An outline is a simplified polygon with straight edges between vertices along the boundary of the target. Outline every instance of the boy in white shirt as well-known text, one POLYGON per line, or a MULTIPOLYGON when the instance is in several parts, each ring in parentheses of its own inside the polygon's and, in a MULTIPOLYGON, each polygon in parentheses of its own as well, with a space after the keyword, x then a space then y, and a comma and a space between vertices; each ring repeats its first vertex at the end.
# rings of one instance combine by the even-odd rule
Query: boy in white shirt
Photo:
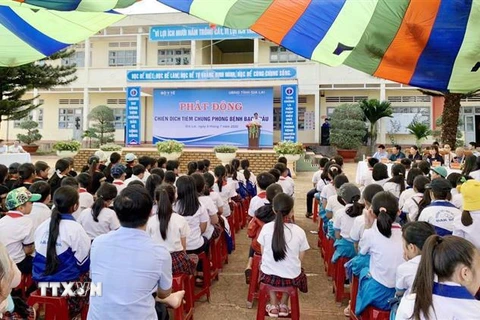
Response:
POLYGON ((51 193, 50 195, 51 190, 50 186, 47 182, 43 181, 37 181, 30 186, 29 191, 35 194, 40 194, 42 198, 38 201, 33 203, 31 213, 27 216, 33 221, 33 229, 36 230, 40 224, 47 220, 51 217, 51 209, 47 206, 51 200, 51 193))
POLYGON ((271 174, 267 172, 262 172, 257 177, 257 182, 258 192, 256 196, 251 199, 248 211, 248 215, 253 218, 255 215, 256 210, 263 206, 269 202, 266 196, 266 190, 270 185, 275 183, 275 177, 271 174))
POLYGON ((144 166, 140 164, 136 165, 132 168, 132 175, 130 178, 126 179, 124 183, 128 186, 130 183, 136 180, 144 182, 142 180, 146 171, 144 166))
POLYGON ((372 175, 373 167, 375 164, 379 162, 380 161, 376 158, 372 157, 367 160, 368 168, 369 169, 365 172, 363 174, 360 179, 360 186, 365 187, 373 183, 373 179, 372 175))
POLYGON ((143 156, 138 159, 139 164, 143 165, 145 168, 144 177, 143 175, 142 181, 145 184, 148 178, 151 174, 150 171, 153 167, 153 163, 156 163, 153 158, 147 156, 143 156))
POLYGON ((121 194, 120 193, 126 186, 125 182, 124 182, 126 177, 125 166, 121 164, 117 164, 117 165, 111 168, 111 174, 114 179, 112 183, 117 189, 117 194, 121 194))
POLYGON ((294 183, 293 179, 288 176, 288 169, 285 164, 281 163, 278 163, 275 165, 275 169, 279 170, 281 174, 278 183, 282 186, 283 192, 292 197, 294 197, 294 183))
POLYGON ((86 209, 87 208, 91 208, 94 202, 93 196, 89 193, 88 193, 86 189, 90 180, 90 175, 86 173, 80 173, 76 178, 76 179, 79 184, 79 189, 78 187, 79 195, 79 207, 75 213, 73 215, 76 219, 78 218, 82 211, 86 209))

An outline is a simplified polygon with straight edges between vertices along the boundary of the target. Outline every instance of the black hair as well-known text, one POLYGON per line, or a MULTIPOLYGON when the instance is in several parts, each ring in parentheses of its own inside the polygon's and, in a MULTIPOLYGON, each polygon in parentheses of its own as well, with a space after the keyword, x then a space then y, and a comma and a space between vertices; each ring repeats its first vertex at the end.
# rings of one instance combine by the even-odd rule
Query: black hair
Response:
POLYGON ((465 158, 464 166, 462 171, 462 175, 466 175, 466 176, 470 175, 471 172, 477 170, 477 157, 474 155, 470 155, 465 158))
POLYGON ((155 191, 158 186, 162 184, 163 180, 160 176, 155 174, 151 174, 147 179, 145 183, 145 187, 149 193, 152 198, 152 200, 155 196, 155 191))
POLYGON ((270 169, 268 173, 269 173, 274 176, 275 180, 275 182, 278 182, 281 175, 281 172, 277 169, 273 168, 271 169, 270 169))
POLYGON ((379 163, 379 160, 376 158, 371 157, 371 159, 370 157, 367 161, 369 166, 373 168, 375 164, 379 163))
POLYGON ((211 163, 209 159, 204 159, 203 161, 205 166, 205 170, 209 169, 210 165, 211 165, 211 163))
POLYGON ((169 171, 173 171, 179 167, 179 162, 175 160, 168 160, 166 163, 166 170, 169 171))
POLYGON ((258 185, 260 189, 265 190, 271 185, 275 183, 277 181, 275 177, 275 176, 270 173, 266 172, 262 172, 256 177, 257 185, 258 185))
POLYGON ((333 180, 334 180, 337 175, 339 175, 343 173, 342 169, 340 165, 333 163, 335 164, 331 164, 328 168, 328 174, 330 179, 333 180))
POLYGON ((429 162, 425 160, 421 160, 418 164, 418 168, 421 170, 424 175, 428 175, 430 171, 431 166, 429 162))
POLYGON ((135 181, 131 181, 128 185, 135 185, 139 186, 143 188, 145 187, 145 185, 142 180, 133 180, 135 181))
POLYGON ((115 152, 113 152, 110 156, 109 161, 110 159, 110 161, 107 167, 105 168, 104 173, 105 176, 108 177, 112 176, 113 177, 111 174, 111 168, 120 162, 121 158, 121 156, 119 153, 115 152))
POLYGON ((8 169, 8 173, 11 174, 17 174, 18 172, 18 168, 20 165, 21 164, 17 162, 13 162, 15 163, 10 164, 8 169))
POLYGON ((183 216, 192 216, 196 213, 200 206, 200 203, 196 192, 196 188, 194 179, 190 176, 182 176, 177 179, 176 185, 177 189, 177 199, 178 211, 177 213, 183 216))
POLYGON ((400 190, 400 195, 405 189, 405 175, 406 171, 405 167, 401 164, 394 164, 391 170, 392 174, 392 178, 387 182, 392 182, 397 184, 399 186, 400 190))
POLYGON ((226 176, 226 170, 224 166, 222 165, 215 167, 214 172, 215 176, 217 180, 217 185, 220 193, 222 191, 223 181, 226 176))
POLYGON ((388 168, 385 164, 381 163, 378 163, 374 165, 372 172, 372 177, 374 180, 375 181, 380 181, 389 178, 388 173, 388 168))
POLYGON ((37 175, 40 175, 41 170, 42 171, 46 171, 46 170, 51 167, 45 162, 43 161, 39 161, 35 162, 35 170, 37 175))
POLYGON ((364 204, 359 202, 361 195, 360 190, 354 184, 350 184, 357 190, 358 190, 358 195, 353 196, 351 199, 343 199, 345 200, 347 204, 351 204, 353 205, 348 208, 347 208, 345 212, 349 217, 354 218, 363 214, 363 210, 366 206, 364 204))
POLYGON ((397 144, 393 146, 395 147, 394 148, 398 150, 399 151, 401 151, 401 146, 397 144))
POLYGON ((372 202, 372 200, 375 195, 380 192, 384 191, 383 187, 377 184, 371 184, 367 186, 366 186, 363 191, 362 196, 365 202, 368 202, 370 205, 372 202))
POLYGON ((426 189, 426 186, 429 182, 430 184, 430 179, 425 176, 421 175, 420 175, 416 177, 415 178, 413 184, 414 189, 419 193, 424 193, 426 189))
POLYGON ((333 181, 333 186, 334 184, 335 189, 339 189, 342 185, 349 182, 347 175, 341 174, 335 177, 333 181))
POLYGON ((89 165, 88 173, 90 174, 91 178, 89 182, 89 184, 87 188, 89 191, 92 190, 93 186, 93 178, 95 177, 95 173, 98 169, 100 161, 99 157, 95 156, 91 156, 88 161, 89 165))
POLYGON ((132 174, 136 176, 140 175, 141 174, 146 172, 145 168, 142 164, 138 164, 134 166, 133 166, 132 170, 132 174))
POLYGON ((469 141, 469 145, 470 145, 474 147, 476 147, 476 142, 472 142, 474 141, 470 142, 469 141))
POLYGON ((164 157, 159 157, 157 161, 157 164, 158 168, 163 168, 163 166, 167 163, 167 159, 164 157))
POLYGON ((333 164, 335 164, 335 161, 330 160, 325 163, 323 170, 321 174, 321 179, 325 181, 330 181, 328 174, 329 167, 333 164))
POLYGON ((240 164, 242 169, 244 170, 243 173, 245 177, 246 181, 248 181, 249 180, 251 176, 251 172, 249 171, 250 163, 248 159, 243 159, 240 164))
POLYGON ((226 164, 225 167, 227 178, 229 175, 231 176, 233 180, 237 180, 237 171, 233 169, 235 168, 229 164, 226 164))
POLYGON ((412 161, 408 158, 404 158, 400 160, 401 165, 403 165, 407 171, 408 170, 411 168, 412 161))
POLYGON ((60 230, 61 214, 70 214, 74 212, 79 200, 79 194, 74 188, 67 186, 61 187, 56 190, 53 197, 53 202, 55 206, 52 212, 49 227, 46 255, 46 262, 44 275, 51 275, 55 274, 60 263, 56 250, 56 245, 60 230))
POLYGON ((273 257, 276 262, 284 260, 286 258, 287 248, 287 243, 285 237, 284 222, 284 218, 290 214, 294 206, 294 202, 293 198, 288 195, 284 193, 280 193, 274 197, 272 205, 276 216, 274 224, 274 228, 272 241, 272 245, 273 257))
POLYGON ((213 175, 208 172, 206 172, 203 174, 205 181, 205 183, 206 187, 204 191, 204 195, 210 195, 210 191, 213 186, 215 182, 215 179, 213 175))
POLYGON ((282 156, 280 157, 279 157, 277 161, 278 163, 282 163, 286 165, 287 165, 287 161, 286 157, 282 156))
POLYGON ((231 166, 233 167, 234 171, 238 171, 240 167, 240 160, 236 158, 231 161, 231 166))
POLYGON ((173 204, 175 200, 175 189, 172 185, 166 184, 161 184, 155 191, 155 199, 157 203, 157 216, 159 223, 160 233, 163 240, 166 240, 167 236, 168 227, 171 217, 173 213, 173 204))
POLYGON ((385 145, 381 144, 377 146, 379 147, 377 148, 384 149, 385 149, 385 145))
POLYGON ((172 171, 166 171, 165 174, 164 178, 164 182, 170 184, 174 184, 176 180, 176 176, 174 172, 172 171))
POLYGON ((138 159, 138 163, 142 165, 146 168, 149 166, 151 166, 152 162, 152 158, 148 156, 143 156, 138 159))
POLYGON ((197 160, 197 170, 203 173, 205 170, 205 165, 203 160, 199 160, 198 162, 197 160))
POLYGON ((0 185, 4 183, 8 175, 8 169, 5 165, 1 164, 0 165, 0 185))
POLYGON ((187 175, 191 175, 197 171, 198 165, 197 167, 197 162, 192 161, 187 164, 187 171, 188 169, 187 175))
POLYGON ((105 206, 105 203, 114 199, 117 195, 117 188, 113 185, 109 183, 103 183, 99 188, 96 193, 96 197, 95 201, 92 206, 92 216, 95 222, 99 222, 98 217, 100 213, 105 206))
POLYGON ((343 167, 344 163, 344 160, 342 156, 337 155, 333 157, 333 159, 338 166, 343 167))
POLYGON ((287 172, 288 170, 287 166, 285 164, 278 162, 280 163, 275 164, 274 168, 278 170, 279 170, 279 171, 283 176, 283 173, 287 172))
POLYGON ((76 178, 70 177, 69 176, 62 179, 60 186, 69 186, 74 188, 77 189, 79 188, 79 184, 76 178))
POLYGON ((449 181, 452 186, 452 188, 455 188, 457 185, 459 181, 462 177, 461 173, 453 172, 447 176, 447 180, 449 181))
POLYGON ((120 222, 121 226, 129 228, 137 228, 146 225, 152 209, 153 201, 145 188, 131 183, 117 196, 114 202, 114 209, 120 222))
POLYGON ((430 223, 421 221, 416 221, 414 222, 410 222, 406 224, 402 227, 402 235, 404 239, 407 244, 412 244, 422 250, 425 242, 430 236, 436 234, 435 229, 430 223))
POLYGON ((33 176, 35 175, 35 168, 33 164, 31 163, 22 163, 18 168, 18 179, 15 184, 14 188, 22 186, 25 181, 29 179, 33 176))
POLYGON ((40 194, 42 198, 37 202, 43 202, 47 199, 51 192, 51 188, 49 184, 47 182, 43 181, 38 181, 34 183, 28 188, 31 193, 40 194))
POLYGON ((154 168, 149 172, 153 175, 154 174, 160 176, 162 179, 163 180, 165 176, 165 171, 163 169, 159 168, 154 168))
POLYGON ((418 204, 418 213, 416 217, 415 221, 418 221, 421 214, 423 210, 424 209, 431 204, 432 199, 431 198, 430 190, 429 189, 425 189, 423 196, 421 200, 418 204))
POLYGON ((327 162, 329 162, 329 159, 325 157, 324 157, 320 159, 319 162, 319 168, 324 168, 327 162))
POLYGON ((392 225, 395 221, 397 216, 399 206, 398 205, 398 200, 391 192, 383 191, 378 193, 373 197, 371 209, 377 217, 377 227, 380 233, 385 237, 390 238, 392 234, 392 225))
POLYGON ((418 168, 412 168, 408 173, 407 175, 406 182, 408 186, 413 187, 414 181, 414 180, 417 176, 421 176, 423 175, 422 171, 418 168))
POLYGON ((277 194, 282 193, 283 191, 282 187, 278 184, 274 183, 275 184, 272 184, 266 188, 266 194, 267 200, 271 203, 269 204, 273 203, 273 200, 277 194))
POLYGON ((411 148, 412 148, 417 151, 418 151, 418 147, 416 145, 412 145, 411 148))
POLYGON ((61 173, 67 170, 70 166, 69 162, 65 159, 58 159, 55 165, 55 170, 60 172, 61 173))
POLYGON ((196 191, 199 195, 204 195, 205 187, 205 180, 203 174, 197 173, 195 173, 191 175, 195 183, 196 191))
POLYGON ((76 178, 81 188, 87 188, 90 183, 90 182, 92 178, 89 174, 84 172, 85 173, 80 173, 76 178))

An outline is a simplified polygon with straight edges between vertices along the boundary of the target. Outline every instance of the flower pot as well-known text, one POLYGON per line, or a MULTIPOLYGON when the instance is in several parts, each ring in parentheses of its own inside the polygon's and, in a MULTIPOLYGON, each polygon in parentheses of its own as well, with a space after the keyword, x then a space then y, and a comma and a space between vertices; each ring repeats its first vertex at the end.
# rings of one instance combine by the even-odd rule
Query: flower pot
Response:
POLYGON ((66 150, 58 151, 57 149, 56 153, 58 157, 63 158, 72 158, 78 154, 78 151, 72 151, 66 150))
POLYGON ((182 154, 182 152, 165 153, 160 152, 160 157, 164 157, 168 160, 167 161, 171 160, 175 160, 179 159, 182 154))
POLYGON ((216 157, 221 161, 222 165, 225 165, 230 163, 236 156, 236 152, 232 153, 217 153, 219 152, 215 153, 216 157))
POLYGON ((284 156, 287 160, 287 168, 291 170, 290 171, 292 178, 296 178, 295 163, 295 162, 299 160, 301 156, 300 154, 280 154, 280 157, 284 156))
POLYGON ((338 155, 342 156, 342 157, 344 160, 344 162, 353 162, 356 156, 357 152, 357 150, 351 150, 341 149, 337 149, 337 151, 338 155))
POLYGON ((37 149, 38 151, 39 146, 37 145, 23 145, 22 147, 25 151, 26 152, 31 154, 32 153, 36 153, 37 149))

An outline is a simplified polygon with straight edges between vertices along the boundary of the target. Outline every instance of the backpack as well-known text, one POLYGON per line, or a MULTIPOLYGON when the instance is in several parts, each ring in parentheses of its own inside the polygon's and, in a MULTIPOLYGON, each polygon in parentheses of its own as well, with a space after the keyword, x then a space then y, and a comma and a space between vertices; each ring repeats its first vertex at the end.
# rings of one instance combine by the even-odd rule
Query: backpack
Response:
POLYGON ((249 180, 247 180, 246 185, 246 189, 249 196, 253 198, 253 197, 257 195, 257 190, 256 185, 249 180))
POLYGON ((239 184, 239 188, 236 191, 239 196, 243 199, 244 199, 248 196, 248 192, 246 186, 243 184, 244 183, 239 181, 238 184, 239 184))

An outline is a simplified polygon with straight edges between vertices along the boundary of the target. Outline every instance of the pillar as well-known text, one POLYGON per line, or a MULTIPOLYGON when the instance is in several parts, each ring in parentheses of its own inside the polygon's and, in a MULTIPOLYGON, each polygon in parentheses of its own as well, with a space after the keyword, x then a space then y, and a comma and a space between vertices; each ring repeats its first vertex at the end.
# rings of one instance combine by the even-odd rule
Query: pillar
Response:
POLYGON ((252 41, 254 41, 254 64, 257 65, 258 65, 259 61, 259 47, 260 39, 258 38, 256 38, 252 41))
MULTIPOLYGON (((378 121, 377 136, 377 143, 386 144, 387 122, 391 118, 383 118, 378 121)), ((380 101, 384 101, 387 99, 386 94, 386 85, 384 80, 382 80, 380 86, 380 101)))
POLYGON ((196 42, 195 40, 191 40, 191 46, 190 50, 191 54, 190 60, 190 64, 192 67, 196 65, 196 42))
POLYGON ((320 96, 320 92, 317 90, 314 95, 314 107, 315 135, 315 140, 314 140, 316 144, 320 144, 321 126, 322 125, 321 120, 321 108, 320 103, 321 105, 320 96))
POLYGON ((141 34, 137 34, 136 45, 137 43, 136 50, 136 69, 140 69, 140 68, 143 64, 142 53, 143 55, 143 37, 141 34))

